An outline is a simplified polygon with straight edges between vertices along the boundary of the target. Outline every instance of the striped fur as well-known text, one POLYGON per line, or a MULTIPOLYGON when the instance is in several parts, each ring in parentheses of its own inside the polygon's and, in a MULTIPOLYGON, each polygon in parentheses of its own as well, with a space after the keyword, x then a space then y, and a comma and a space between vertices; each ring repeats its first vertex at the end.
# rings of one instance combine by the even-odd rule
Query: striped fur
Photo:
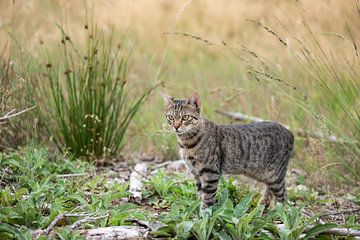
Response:
POLYGON ((273 197, 278 201, 282 202, 286 199, 285 178, 288 164, 293 151, 294 143, 294 138, 292 133, 280 124, 273 122, 267 122, 238 125, 218 125, 206 119, 201 117, 200 112, 201 104, 199 95, 195 94, 187 100, 182 100, 174 99, 166 95, 163 96, 166 104, 166 117, 168 123, 176 134, 180 151, 181 157, 185 159, 190 170, 194 176, 197 188, 202 201, 202 207, 206 208, 214 204, 217 187, 219 179, 222 174, 243 174, 259 181, 264 182, 267 186, 263 199, 264 204, 269 205, 273 197))

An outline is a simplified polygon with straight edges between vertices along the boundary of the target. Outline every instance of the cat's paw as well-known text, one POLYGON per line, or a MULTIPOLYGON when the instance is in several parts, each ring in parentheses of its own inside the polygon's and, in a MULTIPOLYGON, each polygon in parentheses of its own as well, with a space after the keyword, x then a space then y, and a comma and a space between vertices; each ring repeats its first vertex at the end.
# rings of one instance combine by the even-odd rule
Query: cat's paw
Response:
POLYGON ((207 207, 203 207, 203 204, 200 209, 200 216, 203 217, 210 217, 212 216, 212 212, 211 208, 207 207))

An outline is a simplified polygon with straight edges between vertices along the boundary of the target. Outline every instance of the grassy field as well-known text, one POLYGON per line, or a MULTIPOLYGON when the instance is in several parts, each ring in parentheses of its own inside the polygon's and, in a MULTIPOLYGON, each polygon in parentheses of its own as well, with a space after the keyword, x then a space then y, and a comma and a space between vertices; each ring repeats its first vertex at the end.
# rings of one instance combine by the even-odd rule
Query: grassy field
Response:
MULTIPOLYGON (((81 167, 89 158, 104 161, 114 158, 134 162, 136 157, 145 155, 150 159, 173 160, 178 158, 176 139, 166 127, 160 91, 184 99, 198 91, 203 105, 203 115, 219 123, 231 123, 235 121, 215 112, 217 109, 242 113, 287 124, 291 129, 301 129, 323 137, 297 136, 295 155, 291 163, 291 169, 299 169, 302 173, 296 184, 308 186, 316 192, 325 192, 328 197, 348 194, 358 200, 360 180, 360 61, 359 57, 360 23, 360 1, 289 1, 285 0, 263 1, 149 1, 41 1, 29 0, 25 2, 5 0, 0 2, 0 117, 14 109, 18 111, 33 106, 37 108, 4 122, 0 121, 0 150, 6 154, 19 154, 24 160, 23 151, 33 156, 33 150, 16 150, 19 146, 36 145, 49 150, 51 155, 43 157, 51 162, 59 154, 55 149, 78 156, 87 155, 81 161, 81 167)), ((193 222, 204 221, 202 217, 180 220, 170 216, 160 219, 168 227, 165 233, 179 238, 189 236, 200 238, 193 222), (191 227, 191 235, 175 231, 191 227)), ((32 228, 45 228, 61 209, 50 215, 45 213, 25 222, 12 222, 8 219, 0 221, 32 228)), ((9 203, 6 196, 17 192, 26 179, 14 179, 14 189, 2 189, 2 206, 9 208, 17 206, 19 198, 9 203)), ((212 237, 219 236, 225 231, 218 217, 215 231, 209 230, 212 237)), ((346 225, 360 220, 350 214, 339 224, 346 225)), ((71 168, 58 170, 55 166, 46 175, 72 172, 71 168)), ((171 195, 189 186, 173 184, 177 187, 169 191, 171 195)), ((174 200, 169 200, 163 208, 173 211, 174 200)), ((151 214, 144 215, 134 212, 136 218, 149 220, 151 214)), ((277 209, 269 220, 279 219, 281 210, 277 209)), ((94 163, 78 170, 93 171, 94 163)), ((313 201, 311 193, 305 193, 305 201, 313 201)), ((109 203, 102 211, 115 211, 109 203)), ((30 185, 25 187, 26 195, 34 190, 30 185)), ((301 193, 294 191, 294 200, 301 198, 301 193)), ((169 195, 157 193, 163 201, 169 195)), ((241 202, 230 198, 234 207, 241 202)), ((112 225, 125 223, 125 217, 112 225)), ((182 197, 195 194, 179 192, 182 197)), ((222 205, 231 208, 223 198, 222 205)), ((6 159, 1 166, 10 166, 6 159)), ((176 181, 177 176, 165 176, 176 181)), ((242 197, 248 193, 240 191, 242 197)), ((121 190, 126 195, 127 189, 121 190)))

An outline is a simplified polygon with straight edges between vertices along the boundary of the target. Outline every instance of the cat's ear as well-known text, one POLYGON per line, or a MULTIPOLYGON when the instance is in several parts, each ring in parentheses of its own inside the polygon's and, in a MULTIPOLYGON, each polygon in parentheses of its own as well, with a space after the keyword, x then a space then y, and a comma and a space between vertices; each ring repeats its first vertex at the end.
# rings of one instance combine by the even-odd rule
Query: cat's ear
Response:
POLYGON ((162 96, 166 106, 170 106, 170 105, 174 104, 174 99, 170 96, 164 93, 161 93, 161 97, 162 96))
POLYGON ((200 111, 201 103, 199 95, 196 93, 194 93, 187 101, 187 103, 196 108, 199 113, 200 111))

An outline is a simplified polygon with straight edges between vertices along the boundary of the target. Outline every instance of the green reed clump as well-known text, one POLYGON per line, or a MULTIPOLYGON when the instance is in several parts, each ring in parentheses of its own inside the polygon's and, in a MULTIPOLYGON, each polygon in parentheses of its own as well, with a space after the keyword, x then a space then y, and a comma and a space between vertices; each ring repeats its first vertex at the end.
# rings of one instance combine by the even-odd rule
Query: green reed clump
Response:
POLYGON ((118 44, 113 44, 113 35, 106 37, 95 29, 91 29, 86 25, 86 48, 83 52, 62 29, 61 52, 59 60, 52 58, 47 53, 47 61, 42 67, 42 73, 37 81, 38 99, 40 113, 50 135, 59 148, 70 152, 77 156, 89 156, 98 157, 115 153, 123 147, 125 134, 131 121, 140 108, 146 98, 156 86, 152 85, 135 86, 135 83, 128 82, 129 78, 129 51, 118 44))

